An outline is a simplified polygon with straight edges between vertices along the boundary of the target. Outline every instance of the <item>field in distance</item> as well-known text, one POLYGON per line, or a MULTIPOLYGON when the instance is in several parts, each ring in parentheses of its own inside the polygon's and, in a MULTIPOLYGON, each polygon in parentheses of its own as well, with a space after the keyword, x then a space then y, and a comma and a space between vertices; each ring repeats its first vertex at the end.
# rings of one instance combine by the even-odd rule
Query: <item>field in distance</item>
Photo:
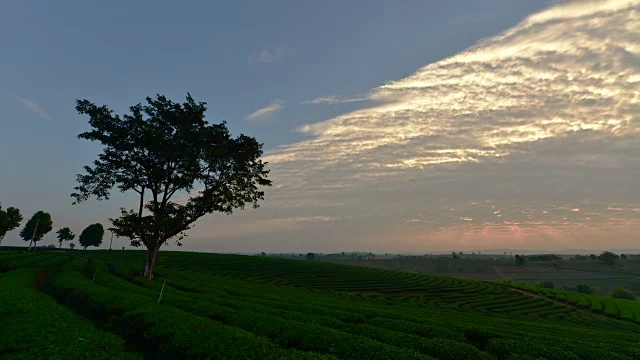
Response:
POLYGON ((0 358, 96 358, 288 359, 640 359, 640 307, 637 301, 607 298, 608 306, 603 297, 558 290, 552 293, 544 289, 375 268, 350 266, 316 261, 281 259, 267 257, 178 252, 160 252, 155 279, 151 281, 137 277, 145 255, 142 251, 75 251, 0 252, 0 358))
POLYGON ((586 259, 574 260, 574 256, 560 255, 557 260, 549 261, 533 261, 526 258, 525 263, 520 266, 515 265, 514 256, 499 254, 456 254, 456 260, 450 255, 426 256, 396 256, 384 258, 362 259, 355 257, 330 256, 318 258, 324 261, 352 265, 372 267, 394 270, 410 271, 425 274, 476 280, 501 281, 508 279, 517 284, 525 284, 532 285, 544 280, 551 280, 557 289, 576 289, 577 284, 589 284, 595 287, 596 294, 603 295, 610 295, 612 289, 616 286, 622 286, 636 293, 640 293, 640 257, 631 255, 628 259, 617 260, 614 265, 610 266, 599 260, 586 259))

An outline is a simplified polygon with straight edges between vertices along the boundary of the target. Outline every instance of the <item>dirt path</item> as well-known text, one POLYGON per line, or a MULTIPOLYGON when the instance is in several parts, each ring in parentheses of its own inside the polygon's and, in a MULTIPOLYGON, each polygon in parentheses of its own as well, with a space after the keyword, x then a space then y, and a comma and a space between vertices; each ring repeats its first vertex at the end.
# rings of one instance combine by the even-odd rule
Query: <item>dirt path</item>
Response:
POLYGON ((516 292, 529 296, 541 299, 548 300, 560 305, 571 308, 579 312, 585 312, 585 311, 577 307, 572 305, 565 302, 560 301, 556 299, 549 298, 545 296, 536 294, 532 292, 529 292, 524 290, 511 288, 514 292, 516 292))

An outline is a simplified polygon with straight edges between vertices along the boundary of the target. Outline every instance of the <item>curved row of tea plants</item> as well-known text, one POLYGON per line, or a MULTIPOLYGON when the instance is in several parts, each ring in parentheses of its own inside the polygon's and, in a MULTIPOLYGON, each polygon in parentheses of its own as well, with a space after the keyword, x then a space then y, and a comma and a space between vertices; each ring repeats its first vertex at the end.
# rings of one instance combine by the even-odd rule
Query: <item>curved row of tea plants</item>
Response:
POLYGON ((118 337, 95 327, 91 322, 81 319, 73 312, 57 303, 53 298, 39 292, 35 285, 38 273, 43 270, 40 268, 20 268, 0 275, 0 353, 0 357, 6 357, 42 359, 46 358, 71 359, 75 358, 108 359, 131 359, 142 358, 140 354, 127 352, 125 342, 118 337))
POLYGON ((640 301, 635 300, 619 299, 603 296, 556 289, 541 288, 523 285, 514 285, 513 287, 546 297, 557 301, 566 303, 584 310, 590 310, 594 312, 604 314, 613 317, 631 321, 640 322, 640 301))
MULTIPOLYGON (((451 278, 374 268, 355 267, 312 261, 299 261, 260 257, 232 255, 218 255, 213 259, 207 254, 199 254, 172 252, 165 267, 190 270, 202 273, 216 274, 231 278, 287 286, 292 286, 323 290, 358 293, 361 298, 365 298, 385 304, 396 304, 404 302, 414 305, 439 306, 473 312, 558 318, 582 324, 595 322, 608 323, 605 319, 575 315, 580 309, 571 302, 557 302, 552 295, 547 299, 531 296, 515 291, 510 287, 498 283, 451 278)), ((630 320, 638 320, 635 314, 640 311, 640 302, 624 301, 601 297, 598 301, 593 301, 595 312, 630 320), (600 302, 605 310, 600 312, 597 306, 600 302), (606 304, 617 304, 607 310, 606 304)), ((578 292, 571 296, 580 296, 578 292)))
POLYGON ((155 281, 144 280, 136 277, 145 254, 135 251, 75 251, 67 253, 0 254, 0 266, 9 269, 20 264, 30 264, 42 283, 41 296, 52 296, 71 311, 109 331, 139 354, 186 358, 242 358, 447 359, 640 359, 640 326, 584 311, 554 301, 517 292, 501 284, 434 277, 401 272, 336 265, 317 262, 224 255, 166 252, 159 256, 155 281), (158 305, 158 297, 164 285, 163 295, 158 305))

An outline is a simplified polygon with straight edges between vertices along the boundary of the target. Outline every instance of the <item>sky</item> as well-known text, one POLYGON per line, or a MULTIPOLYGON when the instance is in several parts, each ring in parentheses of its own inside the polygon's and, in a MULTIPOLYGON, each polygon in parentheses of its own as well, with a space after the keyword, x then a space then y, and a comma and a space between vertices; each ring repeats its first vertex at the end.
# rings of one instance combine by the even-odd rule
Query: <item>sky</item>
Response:
MULTIPOLYGON (((273 183, 259 209, 204 216, 189 233, 181 250, 223 252, 337 252, 342 251, 421 252, 507 248, 531 250, 640 248, 640 237, 640 0, 566 1, 522 0, 380 1, 171 1, 87 3, 86 1, 5 1, 0 16, 0 201, 3 207, 19 207, 27 218, 40 209, 52 213, 54 229, 41 244, 55 243, 55 231, 66 225, 79 234, 86 225, 118 216, 120 207, 136 207, 132 194, 115 194, 109 202, 93 200, 72 206, 75 176, 100 153, 101 147, 76 137, 88 128, 88 118, 75 112, 75 99, 87 99, 119 113, 157 93, 181 102, 187 93, 208 104, 207 121, 227 121, 232 133, 251 135, 263 143, 273 183)), ((6 235, 3 245, 23 245, 17 230, 6 235)), ((126 239, 114 239, 114 247, 128 246, 126 239)))

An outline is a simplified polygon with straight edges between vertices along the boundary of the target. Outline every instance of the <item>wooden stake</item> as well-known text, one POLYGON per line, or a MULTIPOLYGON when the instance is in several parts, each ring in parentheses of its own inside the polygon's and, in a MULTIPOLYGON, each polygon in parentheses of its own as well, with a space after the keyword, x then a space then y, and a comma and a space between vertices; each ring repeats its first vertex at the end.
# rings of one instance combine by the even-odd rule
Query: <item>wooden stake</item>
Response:
POLYGON ((163 292, 167 279, 165 279, 157 302, 158 302, 159 305, 163 294, 163 292))

